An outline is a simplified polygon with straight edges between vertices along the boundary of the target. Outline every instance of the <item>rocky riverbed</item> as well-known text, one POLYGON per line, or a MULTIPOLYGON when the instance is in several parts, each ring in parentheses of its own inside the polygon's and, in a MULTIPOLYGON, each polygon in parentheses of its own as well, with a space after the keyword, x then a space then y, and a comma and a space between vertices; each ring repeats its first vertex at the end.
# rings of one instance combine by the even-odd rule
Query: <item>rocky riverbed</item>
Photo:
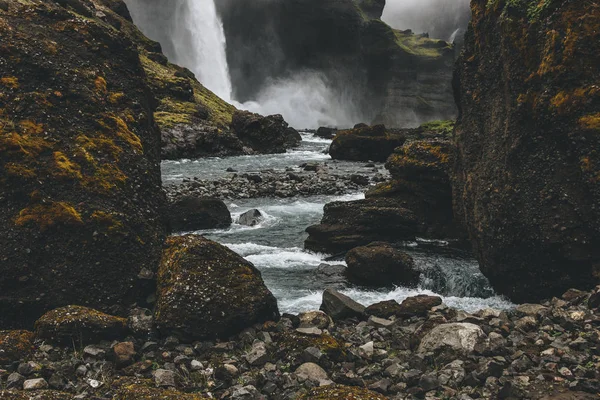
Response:
POLYGON ((590 293, 573 290, 542 304, 524 304, 508 311, 485 309, 472 314, 446 306, 439 297, 431 296, 410 297, 400 304, 393 301, 378 303, 367 308, 332 290, 324 292, 322 311, 283 315, 279 321, 255 325, 226 340, 187 342, 172 336, 159 338, 153 329, 151 313, 136 309, 127 320, 106 316, 91 319, 82 327, 46 317, 36 324, 36 333, 0 331, 0 379, 2 399, 106 399, 296 399, 479 399, 595 399, 600 389, 600 318, 598 314, 600 292, 599 288, 590 293), (54 340, 58 337, 71 340, 72 344, 62 345, 54 340), (94 332, 93 341, 81 332, 94 332))

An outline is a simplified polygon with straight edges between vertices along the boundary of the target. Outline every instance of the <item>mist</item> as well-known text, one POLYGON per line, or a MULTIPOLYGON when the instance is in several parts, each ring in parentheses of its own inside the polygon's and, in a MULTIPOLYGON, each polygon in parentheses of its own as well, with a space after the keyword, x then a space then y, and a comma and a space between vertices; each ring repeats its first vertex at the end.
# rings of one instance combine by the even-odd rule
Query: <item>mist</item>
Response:
POLYGON ((387 0, 383 15, 382 20, 394 28, 402 30, 410 29, 416 33, 427 33, 433 38, 441 39, 452 42, 456 39, 461 39, 465 32, 470 18, 470 0, 387 0))

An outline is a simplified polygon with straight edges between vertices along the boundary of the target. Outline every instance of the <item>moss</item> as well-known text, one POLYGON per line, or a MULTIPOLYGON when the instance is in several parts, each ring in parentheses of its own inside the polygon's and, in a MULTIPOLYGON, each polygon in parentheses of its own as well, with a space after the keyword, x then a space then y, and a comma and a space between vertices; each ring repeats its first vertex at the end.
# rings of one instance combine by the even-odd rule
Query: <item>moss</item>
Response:
POLYGON ((79 165, 71 161, 64 153, 60 152, 54 152, 54 159, 55 167, 53 173, 54 176, 63 178, 72 179, 82 179, 81 168, 79 165))
POLYGON ((4 77, 0 78, 0 84, 1 84, 6 87, 13 89, 15 89, 19 88, 19 79, 13 76, 7 76, 9 77, 4 77))
POLYGON ((183 114, 166 112, 156 112, 154 115, 155 120, 161 129, 168 129, 173 127, 179 124, 191 124, 192 120, 191 115, 187 114, 183 114))
POLYGON ((91 216, 91 220, 102 229, 105 233, 118 233, 124 231, 124 226, 122 222, 114 215, 103 211, 95 211, 91 216))
POLYGON ((65 202, 51 202, 46 204, 37 204, 26 208, 20 211, 19 215, 15 219, 15 225, 21 227, 34 225, 38 226, 41 231, 44 231, 55 226, 73 226, 82 225, 83 221, 78 211, 71 205, 65 202))
POLYGON ((5 152, 8 154, 19 154, 30 157, 37 157, 43 152, 52 148, 52 144, 42 137, 33 136, 26 134, 19 134, 15 132, 1 135, 0 138, 0 152, 5 152))
POLYGON ((95 91, 99 94, 106 94, 107 92, 107 83, 105 79, 101 76, 97 76, 94 82, 95 91))
POLYGON ((118 162, 120 154, 123 152, 123 149, 116 145, 113 140, 103 135, 100 135, 96 137, 91 137, 84 135, 78 135, 75 141, 79 147, 77 151, 79 155, 92 164, 95 164, 95 160, 91 153, 93 152, 103 156, 109 156, 118 162))
POLYGON ((160 388, 156 388, 153 381, 145 379, 129 378, 121 378, 113 383, 113 387, 115 390, 114 400, 207 400, 208 398, 201 395, 202 394, 188 393, 184 393, 173 390, 164 389, 160 388))
POLYGON ((130 145, 132 149, 133 149, 142 153, 143 149, 142 144, 140 138, 134 133, 130 130, 126 122, 120 117, 114 114, 110 113, 104 116, 102 120, 99 121, 104 130, 110 133, 114 133, 121 139, 130 145))
POLYGON ((361 387, 355 387, 339 385, 331 385, 311 389, 309 393, 302 397, 303 400, 332 400, 336 399, 343 400, 386 400, 387 398, 380 394, 361 387))
POLYGON ((455 124, 455 120, 438 120, 434 121, 431 121, 423 124, 419 127, 425 131, 432 131, 441 134, 445 135, 449 135, 453 132, 455 124))
POLYGON ((41 134, 44 132, 44 128, 43 124, 39 124, 33 121, 28 120, 24 120, 19 122, 19 124, 22 133, 32 135, 41 134))
POLYGON ((33 342, 34 336, 32 332, 21 330, 16 330, 12 331, 0 331, 0 365, 10 364, 17 361, 21 361, 30 355, 34 349, 33 342))
POLYGON ((578 88, 570 91, 559 91, 550 101, 551 106, 561 115, 569 113, 575 110, 585 104, 600 96, 600 87, 593 85, 591 86, 578 88))
POLYGON ((10 162, 4 165, 4 169, 7 175, 18 178, 27 179, 32 179, 36 177, 36 173, 34 169, 24 164, 10 162))
POLYGON ((315 347, 320 349, 325 354, 334 360, 342 360, 346 355, 346 349, 344 343, 339 341, 330 335, 324 334, 317 336, 308 336, 295 333, 284 333, 279 341, 280 353, 282 357, 294 357, 299 356, 301 352, 308 347, 315 347))
POLYGON ((592 114, 584 116, 580 118, 579 119, 579 124, 582 128, 590 130, 600 130, 600 113, 595 113, 597 114, 592 114))
POLYGON ((442 40, 431 39, 421 35, 415 35, 411 33, 406 33, 398 30, 394 30, 396 42, 403 50, 410 54, 418 56, 433 58, 438 58, 444 55, 445 51, 453 49, 453 45, 442 40))

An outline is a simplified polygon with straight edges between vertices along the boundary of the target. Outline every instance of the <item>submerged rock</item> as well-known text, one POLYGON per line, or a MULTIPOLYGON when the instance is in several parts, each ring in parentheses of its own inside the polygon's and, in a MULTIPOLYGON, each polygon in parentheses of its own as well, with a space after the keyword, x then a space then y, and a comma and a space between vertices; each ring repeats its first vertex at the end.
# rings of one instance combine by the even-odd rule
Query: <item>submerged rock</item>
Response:
POLYGON ((170 204, 168 215, 171 229, 175 232, 201 230, 202 229, 213 229, 226 228, 230 226, 232 222, 231 214, 223 201, 215 198, 199 198, 191 196, 186 196, 177 200, 170 204))
POLYGON ((357 161, 385 161, 392 153, 396 147, 401 146, 406 140, 405 135, 401 132, 392 131, 386 130, 385 126, 379 125, 371 127, 361 124, 350 130, 338 131, 329 149, 329 153, 333 159, 357 161))
POLYGON ((157 285, 157 301, 155 313, 155 322, 161 333, 187 339, 207 339, 232 335, 256 323, 279 319, 277 302, 262 280, 260 272, 250 263, 226 247, 199 236, 188 235, 168 238, 159 270, 157 285))
POLYGON ((411 256, 396 249, 387 243, 375 242, 366 246, 354 248, 347 253, 346 258, 348 276, 356 283, 367 285, 384 286, 398 285, 411 287, 416 286, 419 280, 420 272, 416 270, 414 262, 411 256))
POLYGON ((600 78, 600 34, 597 3, 560 1, 544 5, 504 2, 490 8, 485 0, 472 1, 473 19, 465 39, 465 48, 457 64, 454 85, 461 114, 456 126, 457 156, 454 173, 453 191, 457 214, 467 226, 481 269, 497 292, 518 302, 535 301, 560 295, 569 288, 588 289, 599 283, 600 247, 600 92, 598 85, 600 78))
POLYGON ((256 209, 252 209, 244 213, 239 217, 237 222, 238 224, 252 227, 257 225, 261 223, 264 219, 263 215, 260 211, 256 209))
POLYGON ((333 139, 337 133, 337 128, 323 127, 319 127, 316 132, 315 135, 325 139, 333 139))

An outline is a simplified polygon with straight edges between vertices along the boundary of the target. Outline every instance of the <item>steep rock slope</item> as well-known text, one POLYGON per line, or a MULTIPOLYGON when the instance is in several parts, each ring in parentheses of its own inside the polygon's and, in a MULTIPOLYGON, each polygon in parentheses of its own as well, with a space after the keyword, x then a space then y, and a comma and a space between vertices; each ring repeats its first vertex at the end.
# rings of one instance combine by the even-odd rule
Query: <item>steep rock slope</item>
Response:
POLYGON ((471 5, 473 16, 466 38, 465 49, 457 65, 455 87, 460 114, 456 128, 458 151, 455 167, 454 192, 455 210, 465 221, 483 272, 497 291, 516 301, 530 301, 558 295, 570 287, 587 288, 597 283, 600 277, 600 85, 600 7, 597 2, 561 0, 537 2, 494 0, 474 0, 471 5))
POLYGON ((46 310, 69 304, 89 305, 102 310, 120 313, 137 298, 136 279, 142 268, 157 269, 165 232, 159 213, 165 202, 160 183, 160 135, 153 118, 153 99, 144 78, 145 74, 135 43, 119 31, 122 18, 115 12, 128 16, 124 4, 117 0, 96 1, 84 0, 62 1, 17 0, 0 3, 0 177, 0 317, 1 327, 28 326, 46 310))
POLYGON ((425 120, 455 117, 455 110, 450 83, 454 52, 453 47, 444 41, 394 30, 380 20, 384 2, 347 0, 332 1, 312 0, 294 0, 284 1, 222 0, 217 3, 223 22, 227 39, 227 56, 236 98, 241 102, 252 100, 255 95, 274 81, 287 79, 307 71, 318 74, 334 92, 348 104, 352 104, 363 121, 371 123, 383 123, 392 127, 416 126, 425 120))

